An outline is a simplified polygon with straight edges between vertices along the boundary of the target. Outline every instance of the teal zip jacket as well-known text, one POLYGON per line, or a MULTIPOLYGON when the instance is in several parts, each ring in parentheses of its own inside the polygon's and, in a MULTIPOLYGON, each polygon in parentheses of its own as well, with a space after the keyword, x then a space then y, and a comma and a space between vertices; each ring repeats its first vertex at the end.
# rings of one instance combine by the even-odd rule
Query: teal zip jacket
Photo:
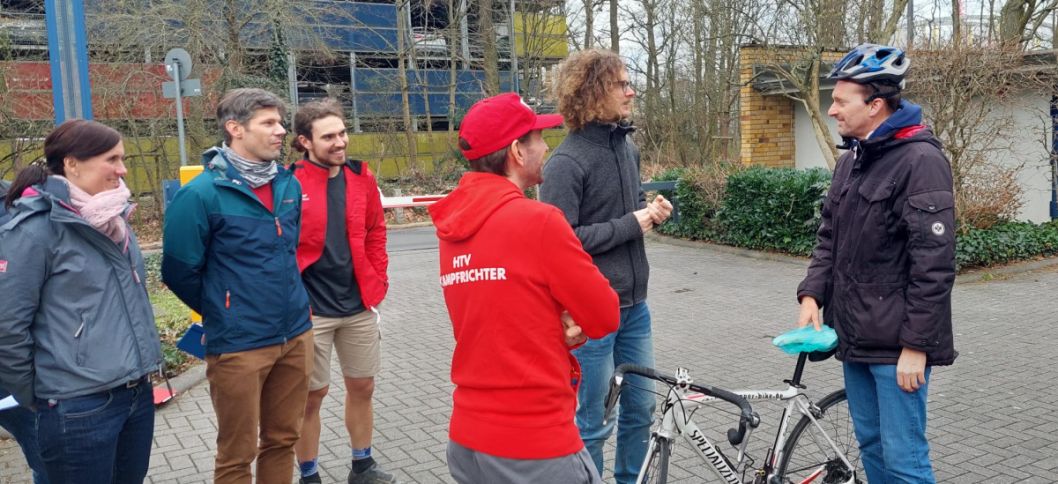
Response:
POLYGON ((281 167, 272 182, 274 211, 269 211, 217 147, 203 153, 204 172, 179 190, 167 208, 164 227, 162 273, 163 282, 189 307, 202 315, 206 338, 206 353, 215 355, 250 350, 286 342, 311 328, 308 298, 300 277, 296 259, 296 250, 300 232, 301 188, 291 172, 281 167))

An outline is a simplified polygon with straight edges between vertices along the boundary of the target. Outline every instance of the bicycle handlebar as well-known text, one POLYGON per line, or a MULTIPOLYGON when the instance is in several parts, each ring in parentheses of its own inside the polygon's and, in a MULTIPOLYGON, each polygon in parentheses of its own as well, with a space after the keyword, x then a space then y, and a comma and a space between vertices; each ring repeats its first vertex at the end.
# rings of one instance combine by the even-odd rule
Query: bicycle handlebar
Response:
MULTIPOLYGON (((753 410, 747 399, 730 391, 712 386, 689 383, 686 388, 730 403, 740 408, 739 428, 728 430, 728 438, 732 445, 738 445, 744 438, 747 427, 756 428, 760 423, 760 418, 753 410)), ((604 421, 609 421, 620 392, 620 388, 625 374, 634 374, 665 383, 674 387, 680 383, 675 376, 659 372, 652 368, 631 364, 622 364, 615 369, 606 403, 604 421)))

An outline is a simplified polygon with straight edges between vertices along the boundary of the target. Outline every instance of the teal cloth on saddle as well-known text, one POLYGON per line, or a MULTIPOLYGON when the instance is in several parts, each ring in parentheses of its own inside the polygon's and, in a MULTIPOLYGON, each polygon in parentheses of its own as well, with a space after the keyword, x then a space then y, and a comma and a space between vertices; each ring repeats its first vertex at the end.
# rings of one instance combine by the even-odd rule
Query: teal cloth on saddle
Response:
POLYGON ((822 325, 820 330, 816 331, 812 325, 808 325, 787 332, 774 338, 772 342, 773 344, 788 354, 796 354, 804 352, 830 351, 836 347, 838 342, 836 332, 830 327, 826 325, 822 325))

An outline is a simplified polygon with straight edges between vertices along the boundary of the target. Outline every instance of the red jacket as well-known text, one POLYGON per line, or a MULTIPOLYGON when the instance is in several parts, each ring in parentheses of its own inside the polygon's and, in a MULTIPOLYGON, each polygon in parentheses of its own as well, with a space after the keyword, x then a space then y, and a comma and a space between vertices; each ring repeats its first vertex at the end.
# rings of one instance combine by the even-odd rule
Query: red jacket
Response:
MULTIPOLYGON (((386 250, 386 226, 377 182, 368 167, 360 161, 350 160, 342 169, 346 182, 346 224, 355 276, 365 307, 375 307, 383 300, 388 289, 388 256, 386 250)), ((302 159, 293 165, 294 174, 302 186, 302 217, 301 230, 297 253, 298 268, 301 272, 320 259, 324 248, 327 216, 327 181, 329 177, 329 169, 302 159)))
POLYGON ((546 459, 572 454, 584 447, 574 422, 580 368, 565 342, 561 313, 567 310, 589 338, 600 338, 616 330, 619 322, 619 298, 584 249, 559 209, 527 198, 505 177, 475 171, 464 175, 456 190, 429 208, 440 239, 440 278, 456 341, 451 370, 454 392, 449 438, 465 447, 494 456, 521 459, 546 459))

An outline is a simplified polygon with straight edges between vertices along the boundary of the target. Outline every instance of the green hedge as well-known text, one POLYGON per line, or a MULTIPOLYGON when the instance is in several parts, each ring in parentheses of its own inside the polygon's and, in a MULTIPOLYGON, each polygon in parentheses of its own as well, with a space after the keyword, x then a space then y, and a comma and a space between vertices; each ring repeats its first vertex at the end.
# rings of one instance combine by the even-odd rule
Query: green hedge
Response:
POLYGON ((791 169, 769 169, 757 167, 730 175, 727 179, 725 195, 716 217, 721 229, 720 240, 731 245, 755 249, 775 250, 804 255, 810 254, 815 242, 815 232, 820 222, 820 212, 821 202, 829 186, 830 174, 826 169, 799 170, 791 169))
MULTIPOLYGON (((801 170, 787 169, 767 169, 758 167, 731 174, 727 177, 724 195, 719 207, 712 206, 699 195, 692 175, 686 170, 670 170, 658 176, 658 180, 678 179, 676 191, 682 219, 678 224, 670 222, 657 228, 660 233, 685 238, 706 240, 758 250, 771 250, 798 255, 809 255, 815 244, 815 236, 820 220, 821 202, 829 186, 830 174, 826 169, 801 170)), ((961 229, 957 239, 956 262, 959 269, 991 266, 1040 257, 1058 255, 1058 220, 1039 225, 1025 222, 1004 222, 987 229, 961 229)))
POLYGON ((1053 221, 1040 225, 1024 222, 1006 222, 995 225, 987 230, 970 228, 958 236, 956 251, 956 261, 959 268, 967 268, 1002 264, 1044 256, 1058 255, 1058 222, 1053 221))

